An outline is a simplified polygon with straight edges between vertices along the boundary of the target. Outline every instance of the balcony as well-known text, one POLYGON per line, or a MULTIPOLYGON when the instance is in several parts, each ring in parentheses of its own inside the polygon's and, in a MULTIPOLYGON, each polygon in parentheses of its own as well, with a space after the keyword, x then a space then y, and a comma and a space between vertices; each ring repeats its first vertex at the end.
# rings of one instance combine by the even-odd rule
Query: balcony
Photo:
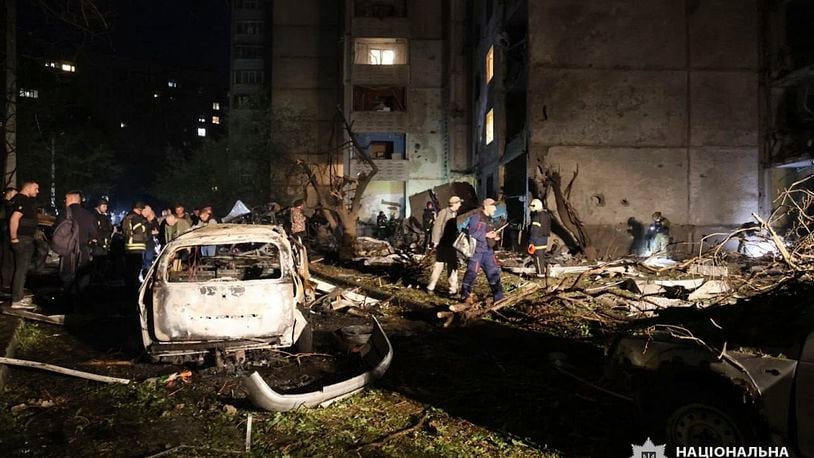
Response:
POLYGON ((399 86, 403 87, 409 85, 409 65, 376 65, 354 64, 352 70, 352 83, 358 85, 393 86, 399 86))
POLYGON ((382 18, 370 17, 354 17, 352 20, 351 32, 354 37, 375 37, 390 38, 409 37, 409 19, 402 17, 386 17, 382 18))
POLYGON ((404 111, 393 111, 389 112, 373 111, 355 111, 351 113, 351 118, 353 122, 353 128, 354 132, 406 132, 408 124, 408 113, 404 111))

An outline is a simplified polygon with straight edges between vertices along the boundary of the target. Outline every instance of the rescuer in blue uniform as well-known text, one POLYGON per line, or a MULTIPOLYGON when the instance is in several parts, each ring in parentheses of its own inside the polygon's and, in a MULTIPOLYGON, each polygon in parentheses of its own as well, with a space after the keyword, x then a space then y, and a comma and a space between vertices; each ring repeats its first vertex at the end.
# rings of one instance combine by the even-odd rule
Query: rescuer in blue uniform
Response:
POLYGON ((467 227, 468 234, 476 240, 475 253, 469 258, 461 292, 464 302, 474 303, 475 297, 471 293, 479 268, 484 270, 495 302, 504 298, 504 293, 500 280, 500 270, 493 249, 489 242, 493 243, 501 239, 491 224, 491 218, 497 210, 494 199, 488 198, 483 201, 481 211, 470 217, 467 227))

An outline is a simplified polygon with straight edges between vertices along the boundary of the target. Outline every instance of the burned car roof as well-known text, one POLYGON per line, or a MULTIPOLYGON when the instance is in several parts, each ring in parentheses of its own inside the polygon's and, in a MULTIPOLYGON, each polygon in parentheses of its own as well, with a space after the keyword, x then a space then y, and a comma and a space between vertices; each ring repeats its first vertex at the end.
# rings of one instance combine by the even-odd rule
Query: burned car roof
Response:
POLYGON ((181 235, 166 246, 170 247, 180 245, 194 245, 223 242, 248 241, 277 241, 287 239, 287 235, 280 226, 260 225, 230 224, 216 224, 206 226, 189 231, 181 235))

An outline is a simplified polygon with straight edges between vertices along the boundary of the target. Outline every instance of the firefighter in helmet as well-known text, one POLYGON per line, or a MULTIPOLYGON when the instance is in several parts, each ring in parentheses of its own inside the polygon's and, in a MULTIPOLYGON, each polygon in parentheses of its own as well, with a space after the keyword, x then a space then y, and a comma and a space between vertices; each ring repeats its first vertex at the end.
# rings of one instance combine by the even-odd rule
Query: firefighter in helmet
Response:
POLYGON ((543 207, 541 199, 533 199, 529 206, 531 214, 530 230, 529 239, 530 243, 528 249, 529 254, 533 256, 535 266, 538 277, 545 277, 546 265, 545 257, 548 246, 548 241, 551 231, 551 220, 550 216, 543 207))

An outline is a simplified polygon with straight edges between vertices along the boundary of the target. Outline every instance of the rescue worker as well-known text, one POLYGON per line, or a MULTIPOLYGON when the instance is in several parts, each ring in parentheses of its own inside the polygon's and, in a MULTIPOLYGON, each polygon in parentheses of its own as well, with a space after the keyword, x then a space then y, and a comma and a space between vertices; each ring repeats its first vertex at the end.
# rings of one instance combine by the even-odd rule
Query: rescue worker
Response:
POLYGON ((481 211, 470 217, 467 227, 468 234, 476 240, 475 253, 469 258, 461 292, 463 301, 468 304, 473 304, 476 298, 472 291, 478 271, 482 268, 486 276, 495 301, 504 299, 504 292, 500 280, 500 272, 492 245, 500 240, 500 236, 492 226, 491 219, 497 209, 495 199, 487 198, 482 203, 481 211))
POLYGON ((439 212, 432 226, 431 241, 431 247, 436 248, 435 255, 436 259, 427 289, 429 293, 433 293, 441 274, 446 266, 448 277, 450 296, 458 293, 458 259, 457 252, 453 245, 458 235, 457 221, 456 220, 458 211, 461 207, 462 199, 457 196, 451 196, 448 200, 448 207, 439 212))
POLYGON ((376 237, 381 240, 384 240, 387 236, 388 219, 384 212, 385 211, 380 211, 376 219, 377 234, 376 237))
POLYGON ((533 256, 537 277, 545 277, 547 268, 546 261, 546 254, 548 246, 548 241, 551 231, 551 219, 549 214, 544 209, 541 199, 533 199, 530 204, 529 208, 531 213, 531 218, 529 238, 530 243, 528 249, 529 254, 533 256))
POLYGON ((122 222, 122 229, 124 237, 125 263, 125 283, 129 289, 134 290, 138 289, 139 278, 143 263, 144 254, 146 249, 147 239, 152 235, 148 233, 147 220, 141 215, 146 205, 142 202, 135 202, 131 211, 122 222))
POLYGON ((670 221, 659 212, 654 212, 652 216, 652 223, 649 229, 650 241, 650 251, 651 255, 663 254, 669 244, 670 236, 670 221))

